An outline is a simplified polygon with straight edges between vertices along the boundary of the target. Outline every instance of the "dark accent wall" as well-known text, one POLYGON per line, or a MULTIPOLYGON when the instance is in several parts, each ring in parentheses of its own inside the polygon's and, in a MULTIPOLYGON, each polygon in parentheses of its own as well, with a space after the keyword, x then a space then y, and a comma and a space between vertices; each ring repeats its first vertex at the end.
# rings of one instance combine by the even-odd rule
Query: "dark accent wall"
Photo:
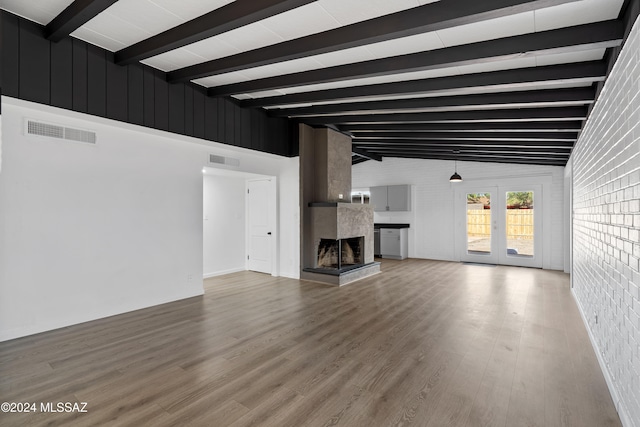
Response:
POLYGON ((44 27, 5 11, 0 11, 0 88, 3 95, 174 133, 285 156, 297 156, 297 141, 293 141, 288 119, 270 117, 262 110, 242 108, 231 99, 207 97, 205 88, 191 83, 168 84, 165 73, 141 64, 121 66, 115 64, 113 53, 79 40, 68 37, 57 43, 48 41, 44 35, 44 27))

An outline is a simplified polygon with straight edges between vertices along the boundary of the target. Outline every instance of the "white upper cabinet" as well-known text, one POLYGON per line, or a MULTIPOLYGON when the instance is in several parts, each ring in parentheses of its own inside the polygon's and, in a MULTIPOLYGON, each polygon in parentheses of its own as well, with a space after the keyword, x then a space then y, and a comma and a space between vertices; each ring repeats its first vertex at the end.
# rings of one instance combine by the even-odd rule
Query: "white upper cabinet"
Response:
POLYGON ((387 211, 411 211, 411 196, 410 185, 394 185, 392 186, 385 186, 371 187, 370 190, 371 194, 370 198, 370 202, 374 207, 374 211, 380 212, 387 211))

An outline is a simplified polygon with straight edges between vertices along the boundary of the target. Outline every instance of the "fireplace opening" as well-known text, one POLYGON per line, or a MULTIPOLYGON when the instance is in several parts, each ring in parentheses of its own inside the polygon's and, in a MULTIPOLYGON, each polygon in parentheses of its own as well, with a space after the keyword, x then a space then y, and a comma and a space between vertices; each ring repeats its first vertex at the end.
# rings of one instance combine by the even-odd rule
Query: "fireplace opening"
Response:
POLYGON ((351 238, 338 240, 326 239, 321 239, 318 246, 317 257, 317 268, 322 269, 329 269, 338 270, 349 269, 355 266, 359 266, 364 264, 364 237, 351 238))

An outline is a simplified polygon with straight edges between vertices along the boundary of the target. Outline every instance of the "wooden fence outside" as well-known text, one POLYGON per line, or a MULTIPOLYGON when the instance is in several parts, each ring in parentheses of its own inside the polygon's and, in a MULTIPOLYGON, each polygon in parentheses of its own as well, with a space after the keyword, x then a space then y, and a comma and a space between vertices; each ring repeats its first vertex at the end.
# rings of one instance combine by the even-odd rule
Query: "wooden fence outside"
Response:
MULTIPOLYGON (((533 239, 534 221, 534 209, 507 209, 507 238, 522 239, 533 239)), ((491 232, 491 210, 468 209, 467 214, 467 232, 468 236, 479 237, 490 236, 491 232)))

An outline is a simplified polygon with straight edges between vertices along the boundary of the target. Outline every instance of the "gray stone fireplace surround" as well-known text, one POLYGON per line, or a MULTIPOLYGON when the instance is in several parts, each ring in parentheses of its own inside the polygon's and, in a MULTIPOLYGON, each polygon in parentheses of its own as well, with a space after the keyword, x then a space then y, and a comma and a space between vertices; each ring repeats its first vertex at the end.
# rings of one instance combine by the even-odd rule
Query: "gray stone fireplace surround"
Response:
POLYGON ((373 207, 369 205, 351 203, 351 138, 328 128, 315 129, 301 124, 299 129, 300 153, 301 256, 301 278, 340 286, 380 272, 380 263, 374 262, 373 219, 373 207), (363 238, 359 250, 361 256, 357 265, 350 264, 340 269, 318 264, 318 257, 321 251, 320 242, 328 239, 337 240, 363 238))

